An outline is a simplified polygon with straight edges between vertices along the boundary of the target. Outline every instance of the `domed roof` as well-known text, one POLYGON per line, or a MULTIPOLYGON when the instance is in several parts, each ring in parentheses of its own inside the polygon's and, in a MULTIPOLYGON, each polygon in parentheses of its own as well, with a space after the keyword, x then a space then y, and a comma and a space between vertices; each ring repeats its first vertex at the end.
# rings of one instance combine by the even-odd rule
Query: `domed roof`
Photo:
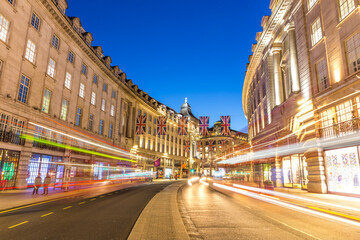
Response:
POLYGON ((180 112, 183 116, 190 116, 194 117, 191 111, 191 107, 187 102, 187 98, 185 98, 185 102, 186 103, 182 104, 180 112))

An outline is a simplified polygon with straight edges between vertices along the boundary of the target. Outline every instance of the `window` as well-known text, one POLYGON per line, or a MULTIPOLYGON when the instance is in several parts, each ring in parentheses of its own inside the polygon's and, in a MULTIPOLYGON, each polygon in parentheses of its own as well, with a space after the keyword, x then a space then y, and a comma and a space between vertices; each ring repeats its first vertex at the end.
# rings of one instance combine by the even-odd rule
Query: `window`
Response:
POLYGON ((80 97, 83 98, 84 98, 85 92, 85 85, 82 83, 80 83, 79 94, 80 97))
POLYGON ((94 115, 92 114, 91 114, 89 116, 89 122, 88 129, 91 131, 93 131, 94 115))
POLYGON ((74 63, 74 56, 73 52, 69 51, 68 58, 69 62, 74 63))
POLYGON ((93 83, 97 84, 98 82, 98 77, 99 76, 95 75, 93 77, 93 83))
POLYGON ((151 127, 149 125, 148 130, 148 134, 151 134, 151 127))
POLYGON ((35 53, 36 47, 34 43, 30 40, 28 40, 25 56, 25 58, 31 62, 31 63, 35 63, 35 53))
POLYGON ((67 72, 66 75, 65 83, 65 87, 69 89, 71 88, 71 81, 72 77, 70 73, 67 72))
POLYGON ((4 41, 5 43, 7 39, 7 37, 9 26, 9 21, 6 19, 1 15, 0 16, 0 40, 4 41))
POLYGON ((60 119, 66 121, 67 117, 68 107, 68 101, 64 99, 63 98, 62 105, 60 115, 60 119))
POLYGON ((46 113, 49 113, 49 109, 51 96, 51 92, 47 89, 45 89, 43 99, 42 111, 46 113))
POLYGON ((354 0, 339 0, 340 17, 341 20, 345 18, 350 12, 355 9, 355 7, 354 0))
POLYGON ((310 9, 314 6, 317 1, 318 0, 309 0, 308 3, 308 9, 310 9))
POLYGON ((48 70, 47 71, 47 75, 48 75, 53 78, 55 77, 55 69, 56 63, 51 57, 49 60, 48 70))
POLYGON ((109 130, 108 137, 111 138, 112 138, 112 130, 113 126, 110 122, 109 126, 109 130))
POLYGON ((102 111, 105 111, 105 106, 106 104, 105 99, 102 99, 101 108, 102 111))
POLYGON ((27 77, 23 75, 22 75, 19 89, 18 98, 19 101, 25 103, 27 102, 27 97, 29 89, 30 79, 27 77))
POLYGON ((84 64, 83 63, 81 73, 85 75, 87 74, 87 66, 84 64))
POLYGON ((76 113, 76 118, 75 125, 77 126, 81 126, 82 111, 82 109, 78 107, 76 113))
POLYGON ((9 3, 14 6, 15 4, 15 0, 8 0, 9 3))
POLYGON ((106 92, 107 92, 108 85, 104 83, 103 86, 103 91, 106 92))
POLYGON ((34 13, 33 13, 31 21, 31 25, 36 29, 39 30, 40 26, 40 20, 38 16, 34 13))
POLYGON ((313 24, 311 26, 311 34, 312 46, 316 45, 322 38, 322 36, 323 38, 321 25, 320 18, 317 18, 313 24))
POLYGON ((104 125, 104 121, 102 120, 100 120, 99 130, 99 134, 102 135, 103 133, 104 125))
POLYGON ((116 93, 114 89, 112 92, 112 98, 115 98, 116 97, 116 93))
POLYGON ((152 141, 148 140, 148 146, 147 146, 150 151, 151 148, 151 142, 152 141))
POLYGON ((91 104, 94 105, 96 104, 96 93, 94 92, 92 92, 91 99, 91 104))
POLYGON ((360 70, 360 37, 359 33, 358 33, 346 41, 346 52, 348 65, 350 74, 354 73, 360 70))
POLYGON ((111 105, 111 108, 110 115, 114 117, 115 115, 115 109, 114 105, 111 105))
POLYGON ((316 74, 319 90, 319 92, 324 90, 325 89, 329 87, 328 76, 326 63, 325 59, 322 59, 321 61, 316 64, 316 74))
POLYGON ((52 46, 56 48, 57 50, 59 47, 59 38, 55 35, 53 35, 52 42, 52 46))

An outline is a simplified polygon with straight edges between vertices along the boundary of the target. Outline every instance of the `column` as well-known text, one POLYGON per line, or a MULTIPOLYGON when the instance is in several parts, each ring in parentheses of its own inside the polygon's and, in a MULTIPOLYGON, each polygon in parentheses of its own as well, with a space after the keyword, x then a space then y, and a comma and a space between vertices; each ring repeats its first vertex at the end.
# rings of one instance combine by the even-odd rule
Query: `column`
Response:
POLYGON ((297 56, 296 43, 295 26, 291 25, 288 30, 289 42, 290 63, 291 75, 292 90, 293 92, 297 92, 300 91, 300 86, 299 73, 297 56))
POLYGON ((307 162, 308 178, 309 179, 308 186, 308 192, 321 193, 327 193, 326 175, 325 171, 325 167, 323 155, 323 149, 319 148, 313 148, 308 150, 304 153, 307 162))
POLYGON ((275 46, 275 44, 272 51, 273 53, 273 58, 274 78, 274 90, 275 106, 280 105, 284 100, 284 92, 282 80, 282 74, 280 64, 281 59, 280 58, 281 47, 279 46, 275 46))
POLYGON ((276 177, 275 175, 276 180, 275 185, 277 187, 281 187, 283 186, 282 182, 282 178, 281 157, 277 156, 275 158, 275 173, 276 177))
POLYGON ((25 144, 20 154, 17 172, 16 175, 16 180, 15 187, 18 189, 26 189, 27 187, 27 183, 26 179, 28 178, 28 173, 29 175, 28 169, 30 162, 32 154, 32 148, 33 142, 28 140, 25 140, 25 144))

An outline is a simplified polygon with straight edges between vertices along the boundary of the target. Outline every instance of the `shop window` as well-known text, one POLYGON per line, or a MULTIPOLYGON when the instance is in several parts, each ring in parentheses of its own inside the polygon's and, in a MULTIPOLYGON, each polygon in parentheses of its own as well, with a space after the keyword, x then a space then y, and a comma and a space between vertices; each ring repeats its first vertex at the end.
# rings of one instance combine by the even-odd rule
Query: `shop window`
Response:
POLYGON ((360 173, 360 169, 358 155, 359 147, 352 147, 348 148, 339 149, 335 150, 325 151, 326 165, 326 170, 328 185, 328 191, 333 192, 356 194, 360 193, 359 179, 360 173))
POLYGON ((20 152, 13 151, 0 149, 0 186, 1 188, 5 188, 14 187, 15 185, 16 178, 18 167, 19 160, 20 156, 20 152))

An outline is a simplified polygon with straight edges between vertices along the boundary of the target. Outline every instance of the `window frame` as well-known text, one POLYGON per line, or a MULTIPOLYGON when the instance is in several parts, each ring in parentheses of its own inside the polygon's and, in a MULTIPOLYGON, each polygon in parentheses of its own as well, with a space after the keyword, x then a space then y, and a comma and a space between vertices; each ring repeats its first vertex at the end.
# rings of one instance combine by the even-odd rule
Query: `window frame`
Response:
POLYGON ((17 97, 17 101, 21 102, 25 104, 29 103, 28 102, 30 91, 31 79, 27 76, 23 74, 22 73, 21 78, 19 83, 19 87, 17 95, 18 95, 17 97), (25 98, 23 101, 22 99, 24 95, 22 91, 21 97, 20 95, 20 91, 22 84, 23 86, 22 82, 23 78, 27 79, 28 81, 27 85, 25 85, 26 87, 26 93, 25 98))
POLYGON ((45 88, 43 95, 42 106, 41 111, 45 113, 49 114, 50 110, 50 105, 52 93, 52 91, 51 91, 47 88, 45 88), (47 99, 44 98, 46 98, 45 94, 46 94, 47 91, 49 94, 47 99), (44 109, 46 106, 46 112, 44 109))
POLYGON ((14 7, 15 7, 16 1, 17 0, 7 0, 9 4, 13 6, 14 7), (11 1, 13 2, 10 2, 11 1))
POLYGON ((71 90, 72 76, 69 72, 66 72, 65 76, 65 80, 64 84, 65 88, 69 89, 70 90, 71 90), (70 76, 70 78, 67 77, 70 76))
POLYGON ((89 115, 88 130, 91 131, 93 131, 94 123, 94 114, 89 114, 89 115))
POLYGON ((310 33, 311 39, 311 41, 312 47, 316 46, 323 38, 324 37, 323 32, 322 23, 320 17, 318 17, 312 22, 310 27, 311 35, 310 33), (315 26, 315 24, 319 26, 318 30, 317 28, 316 30, 316 34, 313 27, 315 26), (316 40, 314 37, 320 37, 316 35, 319 33, 321 33, 321 34, 320 38, 316 40), (319 27, 320 29, 320 31, 319 32, 319 27), (320 24, 317 24, 318 23, 320 24))
POLYGON ((75 62, 75 55, 73 51, 69 50, 68 52, 68 56, 67 59, 70 63, 74 64, 75 62), (70 59, 70 52, 72 55, 72 62, 70 59))
POLYGON ((318 61, 315 64, 316 83, 318 90, 318 92, 321 92, 325 90, 330 87, 330 83, 328 67, 327 64, 325 56, 324 58, 322 58, 318 61), (319 73, 320 75, 319 69, 320 63, 324 62, 324 64, 326 75, 326 81, 325 79, 326 84, 322 84, 324 83, 323 79, 325 78, 320 79, 319 73), (322 86, 325 85, 325 87, 322 86))
POLYGON ((33 13, 31 16, 30 23, 31 27, 32 26, 38 31, 40 31, 41 25, 41 20, 39 16, 39 15, 34 12, 33 13), (34 24, 33 26, 33 21, 34 15, 38 20, 38 24, 37 28, 34 24))
POLYGON ((356 5, 354 0, 344 0, 344 3, 342 6, 340 2, 342 0, 337 0, 338 9, 339 13, 339 20, 342 21, 348 16, 356 9, 356 5), (349 11, 343 16, 342 14, 341 7, 345 4, 347 4, 351 1, 353 5, 353 7, 351 10, 349 7, 349 11))
POLYGON ((105 113, 106 107, 106 102, 104 98, 102 98, 101 105, 101 111, 104 111, 105 113))
POLYGON ((81 72, 83 75, 87 76, 88 70, 88 66, 87 65, 83 63, 82 65, 81 72))
POLYGON ((78 107, 76 109, 75 125, 76 126, 81 127, 82 123, 81 125, 82 121, 82 117, 83 113, 82 108, 78 107))
POLYGON ((96 94, 93 90, 92 92, 91 95, 91 102, 90 100, 91 105, 94 105, 95 107, 96 103, 96 94))
POLYGON ((67 121, 69 106, 69 100, 68 100, 64 98, 63 97, 61 104, 60 113, 60 117, 59 115, 60 120, 67 121), (67 104, 66 105, 66 112, 64 118, 62 118, 63 114, 64 100, 67 104))
POLYGON ((52 78, 55 78, 56 72, 56 61, 50 57, 49 59, 48 66, 46 74, 52 78), (52 67, 50 63, 51 63, 52 60, 54 64, 54 66, 52 67))
POLYGON ((9 42, 8 41, 9 33, 10 26, 10 22, 7 18, 6 19, 4 15, 0 14, 0 17, 4 18, 3 19, 2 24, 5 20, 7 23, 6 29, 4 25, 0 25, 0 34, 3 30, 3 28, 5 32, 6 31, 4 39, 0 38, 0 42, 1 41, 5 43, 9 42))
POLYGON ((99 123, 99 134, 102 135, 104 134, 104 129, 105 123, 104 125, 104 120, 101 119, 99 123))
POLYGON ((55 34, 54 33, 51 41, 51 46, 58 50, 59 50, 60 44, 60 38, 55 34), (54 42, 54 38, 58 39, 57 40, 57 43, 55 47, 54 42))
POLYGON ((36 44, 29 39, 28 40, 26 46, 25 52, 25 56, 24 56, 26 60, 27 60, 31 63, 35 65, 36 61, 36 44), (34 47, 34 49, 31 48, 34 47))
MULTIPOLYGON (((347 64, 347 68, 348 72, 349 75, 354 74, 360 71, 360 65, 359 60, 360 62, 360 32, 356 32, 350 36, 344 41, 345 49, 345 55, 347 64), (358 40, 359 45, 353 49, 355 52, 355 61, 351 62, 350 61, 349 57, 349 53, 353 54, 351 53, 353 52, 349 52, 349 48, 348 43, 349 41, 356 37, 357 35, 358 37, 357 42, 358 40), (354 71, 354 62, 356 65, 357 71, 354 71), (357 53, 357 49, 359 52, 359 53, 357 53)), ((353 41, 355 41, 354 39, 353 41)))
POLYGON ((84 83, 80 83, 79 88, 79 97, 83 98, 84 100, 85 94, 85 84, 84 83))
POLYGON ((110 114, 113 118, 115 115, 115 107, 112 103, 111 105, 110 114))

